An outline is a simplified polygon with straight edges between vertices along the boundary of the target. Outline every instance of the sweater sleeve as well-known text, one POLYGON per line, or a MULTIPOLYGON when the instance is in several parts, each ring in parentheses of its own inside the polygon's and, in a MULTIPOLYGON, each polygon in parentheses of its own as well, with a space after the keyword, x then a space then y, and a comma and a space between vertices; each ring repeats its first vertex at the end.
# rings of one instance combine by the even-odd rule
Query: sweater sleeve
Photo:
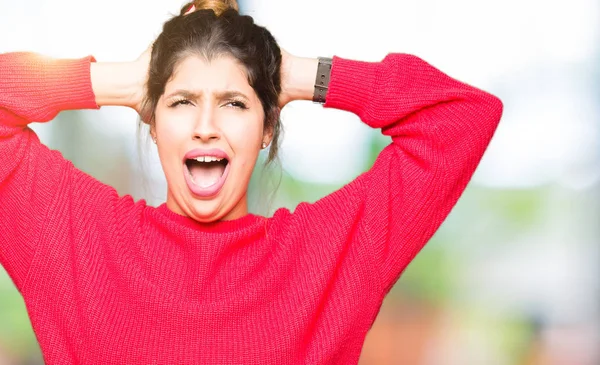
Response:
POLYGON ((68 199, 88 200, 81 196, 85 193, 92 194, 99 189, 107 190, 102 184, 78 170, 57 151, 52 151, 40 143, 38 136, 27 126, 31 121, 44 122, 51 120, 62 110, 74 109, 97 108, 90 81, 90 57, 76 60, 56 60, 30 53, 9 53, 0 55, 0 262, 5 268, 18 288, 22 290, 37 244, 48 234, 48 229, 63 229, 61 218, 52 216, 53 208, 69 205, 68 199))
MULTIPOLYGON (((405 268, 436 231, 456 203, 473 174, 495 131, 501 117, 503 107, 501 101, 492 95, 451 78, 419 58, 405 54, 390 54, 381 62, 371 63, 335 58, 325 107, 340 109, 355 113, 365 123, 391 137, 392 141, 379 155, 371 169, 343 188, 317 202, 311 209, 320 210, 337 229, 347 230, 348 235, 359 234, 374 260, 375 270, 380 276, 381 289, 387 293, 405 268)), ((348 241, 357 241, 348 236, 348 241)))

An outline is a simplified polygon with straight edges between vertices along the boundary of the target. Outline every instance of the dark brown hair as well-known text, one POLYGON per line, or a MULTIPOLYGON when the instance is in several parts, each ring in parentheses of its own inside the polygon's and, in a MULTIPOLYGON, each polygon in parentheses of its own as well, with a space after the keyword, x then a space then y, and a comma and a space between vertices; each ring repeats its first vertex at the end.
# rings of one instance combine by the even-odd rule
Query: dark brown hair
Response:
POLYGON ((236 0, 198 0, 187 4, 181 10, 180 15, 174 17, 165 23, 162 31, 152 46, 146 95, 142 107, 142 113, 146 122, 153 128, 155 121, 155 109, 168 81, 179 63, 187 57, 193 55, 209 60, 221 56, 232 56, 246 69, 249 85, 253 88, 262 104, 265 116, 264 129, 273 133, 267 164, 271 162, 277 157, 279 136, 281 131, 278 101, 281 90, 281 51, 273 36, 266 28, 256 25, 250 16, 243 16, 238 13, 236 0), (196 9, 193 13, 185 15, 193 4, 196 9))

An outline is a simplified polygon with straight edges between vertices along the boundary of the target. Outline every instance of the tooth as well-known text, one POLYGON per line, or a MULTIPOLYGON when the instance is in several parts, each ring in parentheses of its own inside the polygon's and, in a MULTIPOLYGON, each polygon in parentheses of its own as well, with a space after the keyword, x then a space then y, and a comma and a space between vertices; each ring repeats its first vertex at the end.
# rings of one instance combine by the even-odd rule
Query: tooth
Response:
POLYGON ((204 156, 199 156, 201 157, 197 157, 196 160, 199 162, 204 162, 204 156))

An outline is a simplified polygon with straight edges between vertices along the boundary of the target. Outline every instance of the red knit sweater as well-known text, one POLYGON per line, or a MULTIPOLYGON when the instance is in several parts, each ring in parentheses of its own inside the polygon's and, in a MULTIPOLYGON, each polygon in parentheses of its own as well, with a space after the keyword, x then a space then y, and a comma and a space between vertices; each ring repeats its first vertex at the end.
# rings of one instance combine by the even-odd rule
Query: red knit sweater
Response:
POLYGON ((499 122, 503 106, 496 97, 452 79, 413 55, 393 54, 376 64, 335 58, 326 106, 355 113, 367 124, 392 137, 393 142, 381 152, 373 167, 349 184, 313 204, 302 203, 292 212, 280 208, 271 219, 250 214, 237 220, 203 224, 171 212, 164 204, 157 208, 119 196, 115 190, 80 171, 58 153, 42 145, 27 123, 48 121, 62 110, 97 108, 90 81, 90 58, 75 60, 54 60, 24 53, 0 54, 0 260, 22 295, 47 364, 356 364, 366 335, 387 292, 451 210, 470 179, 499 122))

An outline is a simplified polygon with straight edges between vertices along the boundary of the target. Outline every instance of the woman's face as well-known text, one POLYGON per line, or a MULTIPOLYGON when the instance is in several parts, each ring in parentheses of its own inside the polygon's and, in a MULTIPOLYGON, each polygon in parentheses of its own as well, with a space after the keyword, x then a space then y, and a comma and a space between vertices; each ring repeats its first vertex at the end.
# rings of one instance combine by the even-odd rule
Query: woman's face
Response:
POLYGON ((200 222, 235 219, 247 214, 247 189, 251 175, 263 142, 269 144, 272 136, 263 130, 264 112, 260 101, 253 88, 249 85, 245 68, 230 56, 217 57, 209 62, 196 56, 189 56, 180 62, 167 84, 155 110, 155 125, 152 133, 156 140, 159 155, 168 185, 167 205, 172 211, 192 218, 200 222))

